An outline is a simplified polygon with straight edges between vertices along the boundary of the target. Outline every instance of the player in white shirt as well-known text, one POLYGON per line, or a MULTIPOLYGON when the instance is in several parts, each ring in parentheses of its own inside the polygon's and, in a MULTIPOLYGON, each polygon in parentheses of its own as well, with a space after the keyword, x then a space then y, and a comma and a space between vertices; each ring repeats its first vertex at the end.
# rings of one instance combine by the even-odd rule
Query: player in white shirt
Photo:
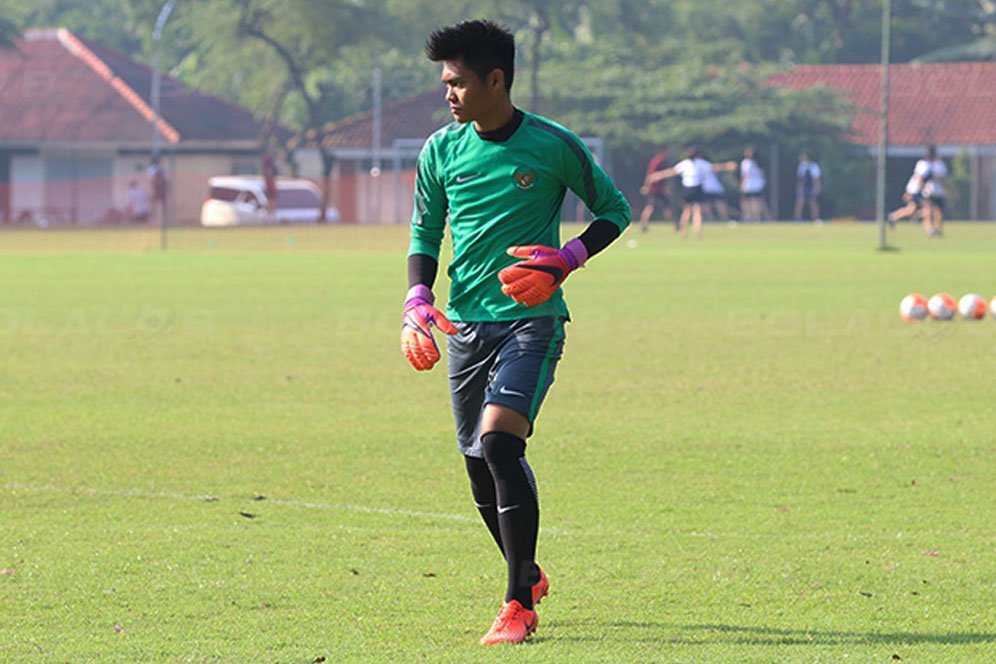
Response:
POLYGON ((945 163, 940 159, 934 146, 929 146, 925 157, 918 162, 914 170, 915 174, 920 176, 922 183, 922 188, 921 192, 924 205, 924 216, 923 227, 926 234, 932 237, 939 237, 943 235, 943 219, 945 200, 945 187, 948 173, 945 163))
POLYGON ((649 176, 647 180, 648 184, 676 176, 680 176, 684 204, 679 221, 679 231, 683 238, 687 236, 688 223, 692 223, 696 237, 701 237, 702 211, 702 206, 706 199, 703 184, 706 173, 721 170, 733 170, 728 167, 731 162, 721 165, 714 165, 703 158, 701 150, 696 147, 687 149, 686 158, 679 162, 673 167, 656 172, 649 176))
POLYGON ((721 164, 713 164, 703 157, 696 161, 702 173, 703 191, 705 199, 704 204, 705 211, 709 211, 712 219, 718 221, 725 220, 729 221, 734 226, 736 222, 731 219, 726 199, 725 187, 716 173, 721 170, 733 170, 737 165, 733 162, 725 162, 721 164))
POLYGON ((764 196, 766 181, 765 174, 756 161, 754 149, 749 147, 744 151, 744 157, 740 164, 740 184, 742 221, 760 221, 768 217, 764 196))
POLYGON ((923 184, 921 176, 915 171, 908 180, 902 199, 905 205, 889 213, 887 220, 892 227, 896 221, 911 217, 922 207, 922 190, 923 184))
POLYGON ((129 221, 139 223, 148 221, 151 207, 149 194, 147 190, 139 185, 138 181, 132 180, 129 184, 129 188, 127 193, 128 199, 127 217, 129 221))

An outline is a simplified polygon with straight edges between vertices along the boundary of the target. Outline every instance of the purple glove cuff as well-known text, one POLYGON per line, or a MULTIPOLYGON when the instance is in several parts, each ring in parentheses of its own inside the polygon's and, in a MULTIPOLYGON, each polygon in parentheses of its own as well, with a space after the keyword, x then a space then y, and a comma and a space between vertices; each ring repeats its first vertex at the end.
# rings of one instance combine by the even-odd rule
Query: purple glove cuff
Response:
POLYGON ((561 256, 565 260, 572 271, 583 266, 588 258, 588 252, 583 242, 578 238, 574 238, 565 244, 559 252, 561 256))
POLYGON ((411 306, 422 303, 426 303, 430 305, 434 304, 434 295, 429 287, 423 284, 418 284, 410 288, 407 293, 403 309, 407 309, 411 306))

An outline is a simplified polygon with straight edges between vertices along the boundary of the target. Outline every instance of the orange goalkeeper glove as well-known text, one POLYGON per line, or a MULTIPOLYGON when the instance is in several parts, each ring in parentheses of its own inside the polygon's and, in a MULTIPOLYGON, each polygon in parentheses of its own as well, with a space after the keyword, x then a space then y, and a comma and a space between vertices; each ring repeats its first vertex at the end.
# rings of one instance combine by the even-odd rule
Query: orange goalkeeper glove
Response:
POLYGON ((437 327, 446 334, 453 334, 457 332, 456 327, 437 309, 433 306, 434 296, 427 286, 419 284, 409 290, 404 306, 403 322, 401 334, 401 349, 407 360, 416 370, 423 371, 431 369, 440 358, 440 353, 432 332, 431 326, 437 327))
POLYGON ((503 269, 499 272, 498 276, 503 285, 501 291, 517 302, 529 307, 536 306, 548 300, 571 272, 584 264, 588 257, 587 249, 579 239, 575 238, 567 243, 561 250, 540 245, 520 246, 511 247, 506 251, 509 255, 528 258, 503 269))

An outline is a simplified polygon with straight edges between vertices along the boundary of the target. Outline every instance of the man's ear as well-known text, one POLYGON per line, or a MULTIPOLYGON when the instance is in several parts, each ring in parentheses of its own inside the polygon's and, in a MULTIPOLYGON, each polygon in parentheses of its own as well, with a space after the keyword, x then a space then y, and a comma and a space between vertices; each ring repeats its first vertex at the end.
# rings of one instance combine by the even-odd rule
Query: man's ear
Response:
POLYGON ((504 73, 500 68, 495 68, 487 75, 487 83, 489 88, 496 91, 505 88, 504 73))

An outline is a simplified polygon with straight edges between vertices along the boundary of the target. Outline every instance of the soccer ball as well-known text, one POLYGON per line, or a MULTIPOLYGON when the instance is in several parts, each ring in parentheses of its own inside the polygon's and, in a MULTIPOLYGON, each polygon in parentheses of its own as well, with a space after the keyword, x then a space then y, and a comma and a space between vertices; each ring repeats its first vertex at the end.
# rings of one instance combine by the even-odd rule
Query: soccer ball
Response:
POLYGON ((967 320, 980 320, 984 318, 986 313, 987 308, 985 300, 979 295, 970 293, 965 295, 959 300, 958 309, 962 317, 967 320))
POLYGON ((928 309, 932 318, 936 320, 951 320, 953 317, 957 308, 957 304, 951 295, 944 293, 940 293, 932 296, 928 302, 928 309))
POLYGON ((996 296, 994 296, 991 301, 990 306, 990 312, 994 318, 995 316, 996 318, 996 296))
POLYGON ((900 305, 900 313, 902 318, 908 322, 915 322, 925 319, 928 313, 928 304, 925 297, 917 293, 912 293, 903 298, 900 305))

